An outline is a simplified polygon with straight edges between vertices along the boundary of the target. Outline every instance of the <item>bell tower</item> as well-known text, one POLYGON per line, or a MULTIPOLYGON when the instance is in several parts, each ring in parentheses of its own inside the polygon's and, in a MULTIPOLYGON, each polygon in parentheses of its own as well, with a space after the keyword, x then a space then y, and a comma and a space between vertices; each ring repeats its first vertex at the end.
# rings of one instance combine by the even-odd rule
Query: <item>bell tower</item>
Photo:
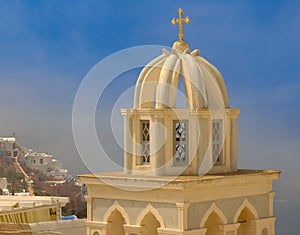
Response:
POLYGON ((190 17, 183 17, 183 9, 178 10, 179 17, 172 20, 173 24, 179 24, 178 40, 173 44, 171 51, 164 49, 161 55, 149 62, 140 73, 136 83, 133 108, 121 110, 124 120, 124 172, 116 172, 80 175, 80 181, 87 185, 87 218, 86 227, 87 235, 255 235, 275 235, 275 218, 273 212, 273 201, 275 193, 271 190, 273 181, 279 179, 280 170, 268 170, 238 169, 237 160, 237 120, 240 110, 230 107, 226 87, 221 73, 209 62, 200 55, 199 50, 190 51, 188 43, 184 41, 183 25, 190 22, 190 17), (186 106, 180 109, 176 103, 178 94, 186 100, 186 106), (178 90, 178 84, 182 81, 184 85, 184 92, 178 90))
POLYGON ((233 172, 237 170, 237 120, 239 109, 230 108, 225 82, 220 72, 209 62, 199 55, 199 50, 190 51, 188 44, 184 41, 183 24, 191 22, 189 17, 183 18, 183 9, 178 10, 179 19, 173 19, 171 23, 179 25, 178 40, 174 43, 171 51, 164 50, 162 54, 150 62, 141 72, 136 83, 134 101, 134 108, 121 110, 124 117, 125 146, 124 159, 125 172, 135 174, 166 175, 203 175, 207 173, 220 173, 233 172), (176 104, 176 98, 179 92, 178 85, 180 79, 183 80, 185 91, 182 95, 186 101, 186 108, 178 108, 176 104))

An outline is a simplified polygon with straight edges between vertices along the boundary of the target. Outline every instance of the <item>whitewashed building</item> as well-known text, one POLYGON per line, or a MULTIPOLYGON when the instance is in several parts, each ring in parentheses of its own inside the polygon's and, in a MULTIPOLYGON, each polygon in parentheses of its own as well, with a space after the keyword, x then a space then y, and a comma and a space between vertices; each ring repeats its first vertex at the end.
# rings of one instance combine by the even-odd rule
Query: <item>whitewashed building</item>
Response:
POLYGON ((0 188, 1 190, 6 189, 7 189, 7 184, 8 186, 7 182, 7 178, 0 178, 0 188))
POLYGON ((25 163, 28 168, 38 170, 50 177, 51 175, 54 179, 61 180, 68 180, 72 177, 70 173, 67 169, 63 169, 62 166, 61 162, 55 159, 52 155, 45 153, 33 152, 32 150, 28 150, 30 151, 24 156, 25 160, 25 163))
POLYGON ((12 158, 15 157, 16 157, 19 155, 19 151, 16 147, 16 138, 14 137, 0 137, 0 157, 4 158, 7 162, 12 162, 12 158))

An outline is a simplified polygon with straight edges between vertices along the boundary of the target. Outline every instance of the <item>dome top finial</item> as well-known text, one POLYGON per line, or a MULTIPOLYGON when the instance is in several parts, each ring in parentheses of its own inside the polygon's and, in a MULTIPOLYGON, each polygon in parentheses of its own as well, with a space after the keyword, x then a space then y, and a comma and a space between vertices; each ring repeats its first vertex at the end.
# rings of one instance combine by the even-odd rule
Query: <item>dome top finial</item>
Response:
POLYGON ((178 36, 178 41, 183 41, 184 36, 183 23, 187 23, 186 24, 190 23, 190 19, 187 15, 184 19, 183 16, 183 12, 182 8, 179 8, 178 11, 178 19, 174 18, 172 19, 171 23, 175 25, 177 24, 179 25, 178 36))

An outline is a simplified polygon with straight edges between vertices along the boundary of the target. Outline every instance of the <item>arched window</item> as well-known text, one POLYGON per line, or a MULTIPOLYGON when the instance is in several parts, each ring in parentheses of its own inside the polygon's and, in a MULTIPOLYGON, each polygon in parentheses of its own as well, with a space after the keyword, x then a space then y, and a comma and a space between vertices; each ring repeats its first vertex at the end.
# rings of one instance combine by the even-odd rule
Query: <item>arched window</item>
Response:
POLYGON ((222 234, 220 230, 219 229, 218 225, 222 224, 222 221, 220 217, 214 212, 212 212, 207 219, 204 226, 207 229, 206 234, 207 235, 220 235, 222 234))
POLYGON ((269 235, 269 232, 267 228, 264 228, 262 231, 261 235, 269 235))
POLYGON ((122 235, 125 234, 124 228, 123 226, 125 222, 126 224, 125 220, 120 212, 116 209, 115 209, 108 218, 107 221, 107 222, 112 224, 111 229, 107 230, 107 235, 114 235, 118 234, 122 235))
POLYGON ((241 224, 240 225, 237 232, 237 235, 252 235, 253 233, 253 229, 250 223, 251 219, 254 219, 255 217, 255 215, 251 212, 249 208, 245 207, 241 212, 238 218, 237 222, 241 224))
POLYGON ((150 212, 148 212, 144 217, 142 221, 141 222, 141 227, 142 225, 145 229, 143 234, 146 235, 158 235, 158 233, 157 229, 161 226, 159 222, 154 215, 150 212))
POLYGON ((100 235, 99 232, 98 233, 97 231, 92 234, 94 235, 100 235))

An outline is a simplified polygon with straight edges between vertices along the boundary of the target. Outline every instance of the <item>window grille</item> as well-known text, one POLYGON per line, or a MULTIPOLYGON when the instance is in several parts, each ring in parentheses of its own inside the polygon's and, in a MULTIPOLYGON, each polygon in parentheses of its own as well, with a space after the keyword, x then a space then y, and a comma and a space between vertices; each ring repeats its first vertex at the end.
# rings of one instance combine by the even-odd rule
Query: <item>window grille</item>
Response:
POLYGON ((212 122, 212 151, 213 163, 216 165, 218 165, 222 163, 222 119, 214 119, 212 122))
POLYGON ((186 120, 176 120, 174 122, 173 120, 173 125, 174 141, 173 139, 174 148, 173 146, 174 151, 173 164, 176 166, 182 166, 187 165, 188 161, 188 121, 186 120))
POLYGON ((150 163, 150 124, 149 120, 141 120, 141 143, 142 147, 141 158, 141 164, 144 165, 149 165, 150 163))

